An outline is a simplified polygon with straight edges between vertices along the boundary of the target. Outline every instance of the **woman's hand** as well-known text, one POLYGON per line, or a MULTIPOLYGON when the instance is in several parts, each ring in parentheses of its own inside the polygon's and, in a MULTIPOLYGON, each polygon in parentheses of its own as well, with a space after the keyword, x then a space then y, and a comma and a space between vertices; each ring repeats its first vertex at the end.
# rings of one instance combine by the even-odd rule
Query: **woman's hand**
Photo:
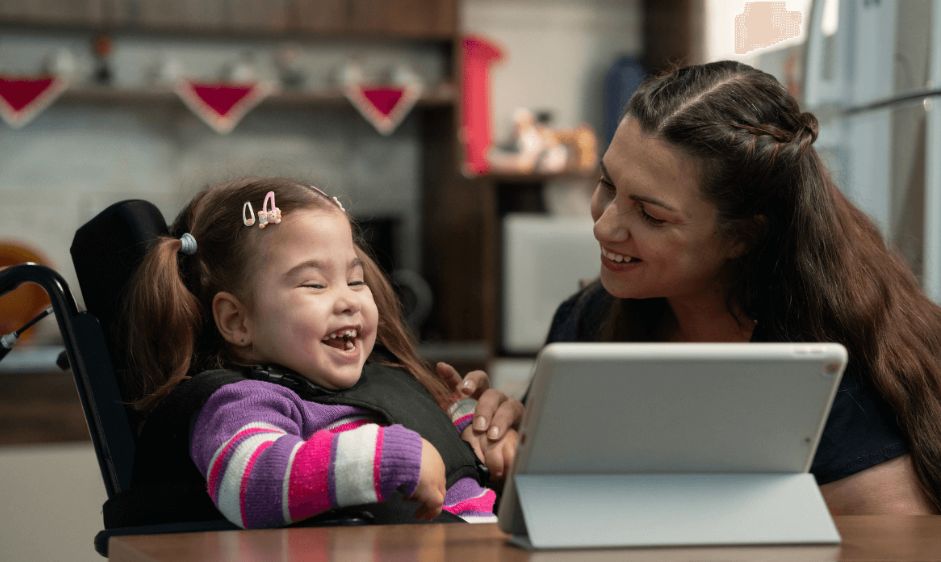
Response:
POLYGON ((468 426, 462 433, 462 438, 469 443, 478 457, 488 468, 490 481, 497 484, 503 481, 511 471, 514 463, 519 439, 518 432, 514 429, 507 430, 499 440, 490 440, 485 433, 477 433, 472 426, 468 426))
POLYGON ((422 450, 419 480, 415 490, 409 499, 417 501, 420 505, 415 514, 416 518, 431 520, 438 516, 441 512, 445 495, 446 486, 445 467, 442 458, 436 448, 422 437, 422 450))
POLYGON ((502 392, 491 388, 488 375, 482 370, 470 371, 463 379, 455 368, 447 363, 439 362, 436 367, 439 376, 446 380, 450 380, 453 386, 462 396, 475 398, 477 402, 472 425, 464 430, 462 437, 471 444, 478 456, 486 464, 494 480, 500 480, 508 474, 514 460, 518 436, 514 429, 518 427, 525 409, 520 401, 509 397, 502 392))
POLYGON ((462 378, 454 367, 444 362, 439 362, 436 366, 438 374, 446 380, 451 380, 452 384, 463 397, 473 398, 478 401, 474 416, 473 426, 476 432, 486 432, 488 437, 495 441, 500 439, 509 428, 518 428, 525 409, 520 401, 509 397, 502 392, 491 388, 489 376, 482 370, 471 371, 462 378))

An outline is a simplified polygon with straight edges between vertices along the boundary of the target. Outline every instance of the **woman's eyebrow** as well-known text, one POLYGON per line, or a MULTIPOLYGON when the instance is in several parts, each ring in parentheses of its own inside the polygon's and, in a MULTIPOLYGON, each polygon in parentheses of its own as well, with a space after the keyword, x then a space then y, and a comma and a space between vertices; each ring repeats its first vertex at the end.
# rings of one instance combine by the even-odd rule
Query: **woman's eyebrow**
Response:
POLYGON ((629 195, 630 199, 658 206, 670 211, 675 212, 680 212, 675 208, 658 199, 652 197, 639 195, 629 195))
MULTIPOLYGON (((652 204, 673 212, 678 212, 677 209, 661 200, 653 197, 641 195, 631 194, 629 198, 636 201, 652 204)), ((603 160, 599 160, 599 166, 601 170, 602 177, 611 184, 611 177, 607 170, 606 166, 604 164, 603 160)))

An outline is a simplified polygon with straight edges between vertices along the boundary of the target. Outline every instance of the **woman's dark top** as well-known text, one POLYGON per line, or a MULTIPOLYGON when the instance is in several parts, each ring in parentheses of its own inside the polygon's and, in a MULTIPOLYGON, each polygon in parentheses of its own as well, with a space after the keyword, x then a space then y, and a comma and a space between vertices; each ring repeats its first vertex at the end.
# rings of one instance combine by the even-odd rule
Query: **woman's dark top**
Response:
MULTIPOLYGON (((883 462, 908 453, 908 448, 893 412, 855 362, 851 358, 838 389, 810 470, 820 485, 844 478, 883 462)), ((615 298, 608 294, 599 283, 593 283, 564 302, 556 310, 546 342, 585 342, 598 341, 598 330, 615 298)), ((759 321, 752 338, 753 342, 770 341, 761 334, 759 321)))

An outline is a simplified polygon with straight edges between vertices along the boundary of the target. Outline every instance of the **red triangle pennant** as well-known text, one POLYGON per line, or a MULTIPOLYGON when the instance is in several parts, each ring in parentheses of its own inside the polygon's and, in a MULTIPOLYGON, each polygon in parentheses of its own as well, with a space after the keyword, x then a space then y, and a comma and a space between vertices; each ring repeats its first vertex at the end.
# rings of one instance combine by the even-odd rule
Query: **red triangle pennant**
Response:
POLYGON ((12 128, 20 128, 37 116, 40 112, 51 104, 67 88, 67 83, 58 77, 52 76, 29 77, 0 75, 0 115, 12 128))
POLYGON ((264 82, 239 84, 233 83, 204 83, 187 80, 180 80, 175 88, 176 92, 191 110, 218 133, 225 134, 231 131, 245 115, 271 93, 272 89, 270 85, 264 82))
POLYGON ((349 84, 344 89, 345 95, 363 116, 368 121, 383 135, 390 135, 405 118, 421 96, 422 88, 419 84, 412 84, 404 86, 388 85, 366 86, 367 85, 349 84))

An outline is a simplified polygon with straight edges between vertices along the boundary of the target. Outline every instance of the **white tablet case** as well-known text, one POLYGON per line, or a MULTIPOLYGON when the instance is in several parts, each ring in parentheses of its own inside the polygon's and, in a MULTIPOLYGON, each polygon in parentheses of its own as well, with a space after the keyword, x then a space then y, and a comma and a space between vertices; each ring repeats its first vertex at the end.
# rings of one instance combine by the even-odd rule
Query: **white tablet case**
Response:
POLYGON ((677 344, 565 343, 549 345, 540 352, 521 430, 521 442, 513 477, 508 480, 499 509, 500 526, 520 545, 532 548, 584 548, 588 547, 837 543, 840 538, 812 475, 807 473, 848 356, 839 344, 677 344))

